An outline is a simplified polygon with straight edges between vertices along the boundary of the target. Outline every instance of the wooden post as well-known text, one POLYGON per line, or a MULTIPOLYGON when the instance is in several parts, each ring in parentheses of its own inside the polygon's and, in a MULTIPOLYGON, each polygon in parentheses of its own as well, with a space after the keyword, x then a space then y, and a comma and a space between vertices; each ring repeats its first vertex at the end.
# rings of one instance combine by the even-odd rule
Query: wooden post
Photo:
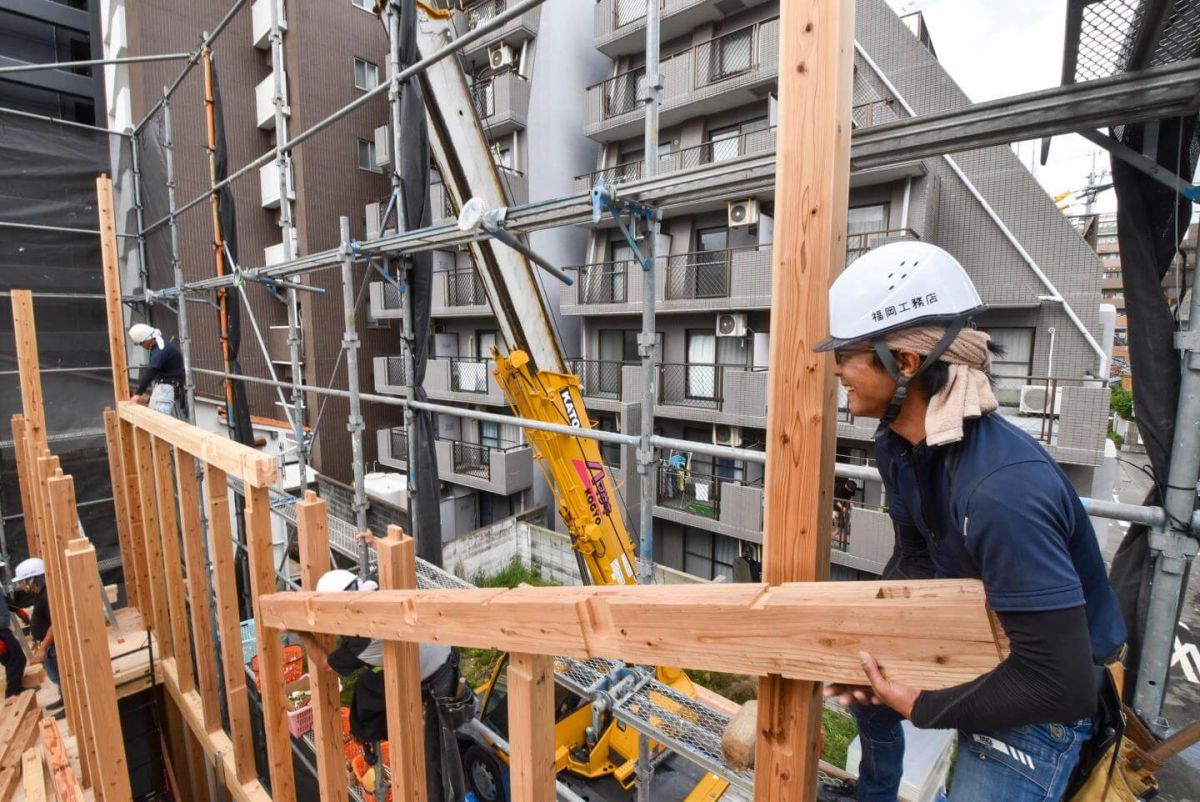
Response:
MULTIPOLYGON (((119 734, 119 716, 115 685, 110 671, 89 670, 80 672, 87 719, 83 724, 92 734, 90 748, 94 750, 93 788, 104 802, 125 802, 132 797, 123 738, 119 734), (114 726, 118 728, 117 733, 109 730, 114 726)), ((65 554, 67 595, 70 599, 76 650, 82 666, 105 667, 110 659, 104 618, 97 599, 102 591, 95 550, 86 538, 71 541, 65 554)))
MULTIPOLYGON (((835 389, 830 361, 812 350, 828 333, 828 287, 845 263, 845 237, 849 182, 854 12, 853 0, 793 0, 780 6, 779 116, 775 198, 776 222, 772 287, 772 330, 768 399, 766 489, 763 567, 768 584, 825 579, 828 575, 836 421, 835 389)), ((815 800, 821 703, 819 683, 787 681, 775 675, 760 679, 755 800, 815 800)))
POLYGON ((554 761, 555 753, 554 691, 553 656, 513 652, 509 657, 508 673, 510 769, 512 798, 530 802, 553 802, 556 798, 554 761))
POLYGON ((200 518, 200 498, 195 459, 177 448, 174 456, 176 480, 179 490, 178 496, 179 516, 182 530, 188 594, 190 598, 190 609, 201 709, 205 731, 210 733, 222 729, 217 683, 216 653, 209 621, 209 572, 204 549, 204 533, 200 518))
POLYGON ((196 687, 191 655, 191 642, 188 629, 188 621, 178 527, 176 494, 172 473, 172 461, 170 445, 153 437, 152 446, 158 513, 160 525, 168 617, 180 689, 184 694, 193 691, 196 687))
MULTIPOLYGON (((393 787, 396 798, 420 802, 427 800, 424 733, 420 683, 421 679, 418 643, 403 641, 386 641, 384 645, 384 676, 386 687, 387 726, 393 787)), ((389 526, 386 538, 377 542, 380 587, 385 590, 416 589, 415 556, 415 541, 398 526, 389 526)), ((526 799, 517 790, 514 785, 514 799, 526 799)), ((549 728, 553 734, 553 720, 549 728)))
POLYGON ((260 596, 276 592, 276 580, 268 488, 246 486, 245 525, 247 535, 252 603, 257 631, 260 691, 272 793, 275 802, 295 802, 295 793, 290 734, 287 726, 283 675, 281 631, 262 624, 260 596))
POLYGON ((106 443, 117 531, 125 583, 127 604, 133 607, 140 607, 140 597, 137 582, 137 572, 132 543, 131 525, 127 503, 127 488, 122 460, 119 421, 116 411, 110 408, 103 413, 105 427, 106 443))
POLYGON ((27 457, 26 426, 25 418, 20 415, 14 415, 11 420, 11 427, 14 444, 14 453, 18 477, 20 498, 28 553, 34 557, 41 555, 40 535, 37 528, 37 517, 33 492, 36 478, 31 475, 27 457))
POLYGON ((143 512, 145 501, 141 493, 138 470, 135 428, 122 420, 119 425, 121 456, 121 467, 123 472, 131 552, 133 564, 130 570, 135 576, 138 593, 138 609, 146 625, 153 623, 153 598, 150 591, 149 568, 146 555, 146 530, 143 512))
MULTIPOLYGON (((342 743, 343 735, 340 714, 340 699, 338 678, 336 672, 310 659, 309 667, 316 751, 316 766, 321 799, 331 802, 347 802, 348 792, 342 743)), ((310 490, 297 505, 297 525, 302 588, 315 591, 317 581, 331 566, 329 552, 327 503, 310 490)), ((327 635, 313 635, 326 654, 334 648, 335 638, 327 635)), ((393 799, 406 799, 403 795, 394 795, 393 799)), ((394 742, 391 754, 395 755, 394 742)))
POLYGON ((32 293, 27 290, 12 290, 11 300, 23 412, 25 419, 31 423, 31 442, 37 454, 48 446, 35 324, 32 293))
POLYGON ((147 573, 146 596, 148 610, 142 610, 152 624, 162 658, 174 657, 166 595, 167 591, 164 575, 157 493, 153 475, 154 471, 151 437, 147 432, 133 427, 137 476, 143 523, 143 540, 147 573))
POLYGON ((102 262, 108 333, 111 360, 114 395, 117 402, 129 400, 130 396, 125 339, 125 330, 119 271, 119 265, 112 182, 109 176, 101 174, 97 179, 97 198, 101 236, 102 262))
POLYGON ((26 466, 30 479, 30 498, 33 509, 32 513, 37 535, 37 550, 43 555, 53 537, 50 532, 49 507, 46 497, 45 478, 42 474, 42 468, 39 461, 43 457, 51 455, 48 449, 36 448, 33 441, 33 425, 27 418, 24 420, 25 430, 23 438, 26 466))
POLYGON ((215 589, 227 703, 237 782, 244 784, 256 779, 248 698, 241 640, 227 481, 225 472, 204 464, 204 491, 210 530, 215 589))

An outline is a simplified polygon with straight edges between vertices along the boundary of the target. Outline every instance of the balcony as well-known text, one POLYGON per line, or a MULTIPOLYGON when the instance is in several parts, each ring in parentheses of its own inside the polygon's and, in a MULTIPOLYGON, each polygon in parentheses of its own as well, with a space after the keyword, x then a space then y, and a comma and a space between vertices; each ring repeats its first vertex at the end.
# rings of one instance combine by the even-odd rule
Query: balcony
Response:
POLYGON ((372 357, 373 376, 375 392, 380 394, 407 395, 409 382, 407 372, 405 368, 405 359, 403 355, 380 355, 372 357))
POLYGON ((369 286, 369 306, 370 316, 375 320, 400 319, 403 314, 403 307, 401 295, 398 289, 389 282, 381 281, 372 281, 369 286))
MULTIPOLYGON (((767 373, 765 369, 728 365, 692 363, 663 363, 658 366, 656 414, 684 420, 760 428, 766 428, 767 373)), ((641 399, 642 376, 640 365, 622 365, 621 402, 636 403, 641 399)))
MULTIPOLYGON (((575 359, 570 361, 570 367, 580 379, 580 391, 589 409, 614 412, 619 411, 622 403, 623 371, 628 364, 620 361, 575 359)), ((619 447, 612 448, 619 453, 619 447)), ((603 451, 606 444, 602 444, 603 451)))
POLYGON ((761 481, 747 482, 740 478, 743 471, 740 467, 715 468, 716 475, 690 469, 685 461, 674 464, 668 460, 660 463, 654 514, 658 517, 745 540, 761 542, 763 526, 763 490, 761 481))
MULTIPOLYGON (((265 130, 274 130, 275 126, 274 87, 274 72, 257 84, 255 88, 256 116, 257 128, 265 130)), ((283 112, 285 116, 290 116, 290 107, 288 103, 286 70, 283 74, 282 88, 283 100, 283 112)))
POLYGON ((529 94, 529 82, 514 71, 508 71, 477 82, 470 87, 476 111, 486 137, 493 139, 525 128, 528 116, 529 94))
MULTIPOLYGON (((658 308, 659 312, 724 311, 770 308, 772 253, 770 246, 753 246, 744 248, 677 254, 659 258, 655 277, 658 308)), ((642 300, 641 265, 633 261, 616 261, 569 267, 577 276, 576 283, 561 289, 560 302, 564 314, 589 314, 640 313, 642 300)))
MULTIPOLYGON (((487 64, 489 46, 502 42, 510 46, 518 58, 521 44, 537 35, 541 10, 535 8, 511 20, 499 29, 494 31, 464 47, 460 53, 469 68, 487 64)), ((513 4, 506 0, 485 0, 481 2, 465 4, 463 10, 455 12, 455 26, 460 35, 476 28, 507 10, 513 4)))
POLYGON ((911 228, 899 228, 893 229, 847 233, 846 263, 848 264, 871 249, 886 243, 901 240, 919 240, 920 236, 917 231, 911 228))
POLYGON ((430 398, 470 404, 487 404, 505 406, 509 405, 495 378, 490 358, 477 358, 455 357, 431 359, 427 364, 425 388, 430 398))
MULTIPOLYGON (((776 145, 776 127, 744 133, 738 136, 706 141, 698 145, 658 156, 657 175, 664 175, 692 170, 749 156, 755 156, 774 153, 776 145)), ((580 192, 588 192, 600 178, 610 186, 638 180, 642 177, 643 161, 637 160, 594 171, 575 177, 575 189, 580 192)))
MULTIPOLYGON (((280 188, 279 171, 275 162, 271 161, 259 167, 260 189, 260 200, 262 208, 271 209, 280 208, 280 188)), ((287 161, 286 178, 287 191, 289 200, 294 201, 296 197, 294 182, 290 161, 287 161)))
POLYGON ((430 184, 430 201, 433 225, 439 225, 455 221, 457 217, 449 193, 444 184, 430 184))
POLYGON ((836 501, 833 513, 833 525, 831 535, 831 561, 840 565, 880 575, 894 551, 895 539, 893 524, 886 508, 854 501, 836 501))
MULTIPOLYGON (((774 18, 704 41, 662 60, 660 70, 663 86, 659 126, 666 128, 692 117, 725 111, 765 97, 774 85, 778 75, 779 19, 774 18)), ((640 67, 612 77, 587 89, 584 135, 605 142, 630 138, 641 132, 646 84, 645 67, 640 67)))
POLYGON ((484 491, 506 496, 526 490, 532 486, 533 474, 532 450, 528 445, 512 443, 502 443, 495 445, 438 439, 435 443, 439 476, 442 480, 484 491))
POLYGON ((465 269, 438 270, 433 273, 433 282, 431 302, 431 314, 439 317, 466 316, 486 316, 492 314, 490 305, 482 279, 474 268, 465 269))
POLYGON ((377 459, 379 463, 403 471, 407 471, 408 457, 408 438, 406 429, 402 427, 380 429, 376 431, 377 445, 377 459))
MULTIPOLYGON (((595 5, 594 30, 594 43, 596 48, 611 58, 644 51, 647 3, 642 0, 601 0, 595 5)), ((722 10, 723 4, 708 0, 660 0, 660 25, 661 41, 671 41, 706 23, 718 21, 725 17, 727 10, 722 10)), ((766 0, 742 0, 737 10, 759 5, 766 0)))

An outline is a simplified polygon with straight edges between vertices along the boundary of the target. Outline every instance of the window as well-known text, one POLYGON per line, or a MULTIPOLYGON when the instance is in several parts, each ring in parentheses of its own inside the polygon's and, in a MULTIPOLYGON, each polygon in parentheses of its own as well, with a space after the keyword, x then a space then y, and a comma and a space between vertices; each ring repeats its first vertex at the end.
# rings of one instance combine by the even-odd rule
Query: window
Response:
POLYGON ((375 146, 374 142, 370 140, 357 139, 357 159, 359 169, 379 173, 381 171, 377 162, 375 146))
POLYGON ((769 128, 768 118, 759 118, 735 125, 714 129, 709 132, 710 147, 709 160, 715 162, 730 160, 762 146, 761 137, 753 137, 753 133, 764 131, 769 128))
POLYGON ((722 576, 726 581, 733 581, 733 562, 738 556, 738 543, 736 539, 690 527, 684 527, 684 569, 687 573, 706 579, 715 579, 722 576))
POLYGON ((709 56, 712 60, 711 73, 711 81, 718 81, 748 71, 752 67, 754 27, 750 27, 717 37, 711 44, 712 49, 709 56))
POLYGON ((1035 328, 1029 327, 995 327, 986 329, 994 344, 1001 346, 1005 350, 1003 355, 993 355, 992 364, 992 372, 998 379, 997 383, 1002 386, 1013 387, 1025 383, 1025 377, 1031 376, 1035 328))
POLYGON ((350 0, 353 6, 373 14, 374 12, 374 0, 350 0))
POLYGON ((378 65, 364 59, 356 57, 353 59, 354 65, 354 75, 355 87, 364 90, 370 90, 379 85, 379 69, 378 65))
MULTIPOLYGON (((637 338, 640 330, 602 330, 598 331, 599 341, 600 359, 604 361, 634 364, 640 362, 637 344, 637 338)), ((663 343, 663 334, 659 331, 656 336, 658 354, 661 358, 663 343)))
MULTIPOLYGON (((492 355, 492 351, 493 347, 499 347, 498 331, 494 330, 485 330, 483 331, 478 331, 476 336, 477 350, 476 356, 481 359, 490 359, 492 355)), ((472 271, 472 277, 475 273, 472 271)))
POLYGON ((481 421, 479 424, 479 430, 480 444, 492 448, 500 448, 501 437, 500 434, 500 424, 493 422, 481 421))
POLYGON ((887 204, 875 204, 871 205, 852 207, 848 210, 848 233, 852 236, 856 234, 880 232, 887 229, 887 214, 888 208, 887 204))

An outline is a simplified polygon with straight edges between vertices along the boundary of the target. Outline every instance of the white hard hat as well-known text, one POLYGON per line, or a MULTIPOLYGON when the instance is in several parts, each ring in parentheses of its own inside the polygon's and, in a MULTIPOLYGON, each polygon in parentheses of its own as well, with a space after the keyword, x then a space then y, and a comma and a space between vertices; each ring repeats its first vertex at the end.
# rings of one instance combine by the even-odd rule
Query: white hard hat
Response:
POLYGON ((358 589, 358 576, 349 570, 341 569, 334 569, 323 574, 318 581, 316 587, 316 592, 338 592, 358 589))
POLYGON ((33 557, 25 560, 17 565, 14 576, 15 581, 20 582, 26 581, 34 578, 44 576, 45 572, 45 565, 43 560, 39 558, 33 557))
POLYGON ((986 309, 979 294, 960 263, 946 251, 932 244, 916 241, 896 241, 870 250, 847 267, 830 288, 829 297, 830 337, 816 347, 816 351, 827 351, 878 338, 890 332, 920 325, 944 324, 969 317, 986 309))
POLYGON ((131 340, 140 344, 151 337, 153 333, 153 327, 143 323, 139 323, 129 327, 128 334, 131 340))

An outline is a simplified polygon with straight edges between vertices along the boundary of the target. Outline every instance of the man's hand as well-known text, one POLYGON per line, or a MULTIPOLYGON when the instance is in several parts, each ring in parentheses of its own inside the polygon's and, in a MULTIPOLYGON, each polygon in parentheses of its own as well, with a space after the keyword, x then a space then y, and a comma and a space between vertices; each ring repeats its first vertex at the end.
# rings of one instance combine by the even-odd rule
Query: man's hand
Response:
POLYGON ((328 663, 328 655, 316 638, 313 637, 311 633, 300 633, 299 637, 307 655, 310 663, 325 668, 329 668, 328 663))
POLYGON ((875 659, 865 651, 859 653, 863 668, 871 684, 872 702, 886 704, 907 719, 911 717, 914 705, 921 691, 899 682, 887 679, 875 659))
POLYGON ((44 663, 45 657, 45 653, 39 648, 34 648, 31 653, 31 656, 29 662, 32 665, 36 665, 44 663))
POLYGON ((143 394, 139 395, 136 395, 131 398, 131 400, 140 405, 148 405, 150 398, 149 394, 143 394))

